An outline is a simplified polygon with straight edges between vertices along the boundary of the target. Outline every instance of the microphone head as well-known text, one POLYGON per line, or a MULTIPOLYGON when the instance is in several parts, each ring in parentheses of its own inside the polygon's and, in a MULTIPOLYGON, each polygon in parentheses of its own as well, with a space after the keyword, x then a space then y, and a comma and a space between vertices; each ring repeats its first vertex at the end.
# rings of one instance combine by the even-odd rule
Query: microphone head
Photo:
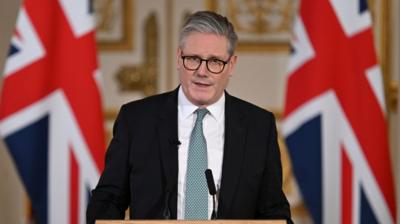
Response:
POLYGON ((177 146, 181 145, 181 142, 177 139, 169 139, 169 143, 172 145, 176 145, 177 146))
POLYGON ((206 168, 205 173, 206 178, 209 191, 210 195, 214 195, 216 194, 216 190, 213 176, 211 169, 207 169, 206 168))

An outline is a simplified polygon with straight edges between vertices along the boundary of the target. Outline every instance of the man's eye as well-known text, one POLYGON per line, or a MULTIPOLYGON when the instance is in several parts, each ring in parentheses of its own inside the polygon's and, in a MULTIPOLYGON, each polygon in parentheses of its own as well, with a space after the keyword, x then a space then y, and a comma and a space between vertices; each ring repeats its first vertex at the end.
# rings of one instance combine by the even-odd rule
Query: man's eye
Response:
POLYGON ((211 59, 209 60, 211 64, 219 65, 224 63, 220 60, 218 59, 217 59, 211 59))
POLYGON ((185 60, 192 61, 199 61, 199 58, 194 56, 189 56, 185 58, 187 59, 185 60))

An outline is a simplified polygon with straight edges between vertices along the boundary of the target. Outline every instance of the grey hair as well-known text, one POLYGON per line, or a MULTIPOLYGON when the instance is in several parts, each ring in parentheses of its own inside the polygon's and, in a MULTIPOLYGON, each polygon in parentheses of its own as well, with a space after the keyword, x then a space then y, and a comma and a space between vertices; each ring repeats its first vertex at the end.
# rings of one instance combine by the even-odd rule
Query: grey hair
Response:
POLYGON ((208 11, 199 11, 189 16, 182 28, 179 35, 179 46, 182 50, 184 46, 186 38, 191 34, 195 32, 216 34, 217 35, 226 37, 228 41, 228 53, 231 57, 234 53, 235 49, 238 38, 236 32, 235 34, 234 28, 231 22, 225 17, 214 12, 208 11))

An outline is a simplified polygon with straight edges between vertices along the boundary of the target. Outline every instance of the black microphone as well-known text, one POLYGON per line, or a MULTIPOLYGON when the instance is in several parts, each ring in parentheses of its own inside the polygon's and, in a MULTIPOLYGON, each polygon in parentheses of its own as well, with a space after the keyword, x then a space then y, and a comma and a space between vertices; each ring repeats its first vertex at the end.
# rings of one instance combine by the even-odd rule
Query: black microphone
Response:
POLYGON ((211 217, 212 220, 217 219, 217 215, 215 207, 216 201, 216 190, 213 175, 211 169, 206 169, 205 172, 205 174, 209 191, 209 192, 213 199, 213 209, 211 217))
POLYGON ((177 147, 181 145, 181 142, 177 139, 169 139, 169 141, 170 145, 175 146, 177 147))

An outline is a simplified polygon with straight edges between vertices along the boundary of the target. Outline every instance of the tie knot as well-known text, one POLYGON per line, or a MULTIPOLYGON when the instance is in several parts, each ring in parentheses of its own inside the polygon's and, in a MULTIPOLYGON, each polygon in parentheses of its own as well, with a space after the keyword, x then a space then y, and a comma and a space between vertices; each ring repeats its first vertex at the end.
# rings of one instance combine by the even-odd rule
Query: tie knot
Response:
POLYGON ((199 121, 202 121, 205 116, 209 111, 205 108, 200 108, 196 110, 197 115, 197 119, 195 120, 199 121))

